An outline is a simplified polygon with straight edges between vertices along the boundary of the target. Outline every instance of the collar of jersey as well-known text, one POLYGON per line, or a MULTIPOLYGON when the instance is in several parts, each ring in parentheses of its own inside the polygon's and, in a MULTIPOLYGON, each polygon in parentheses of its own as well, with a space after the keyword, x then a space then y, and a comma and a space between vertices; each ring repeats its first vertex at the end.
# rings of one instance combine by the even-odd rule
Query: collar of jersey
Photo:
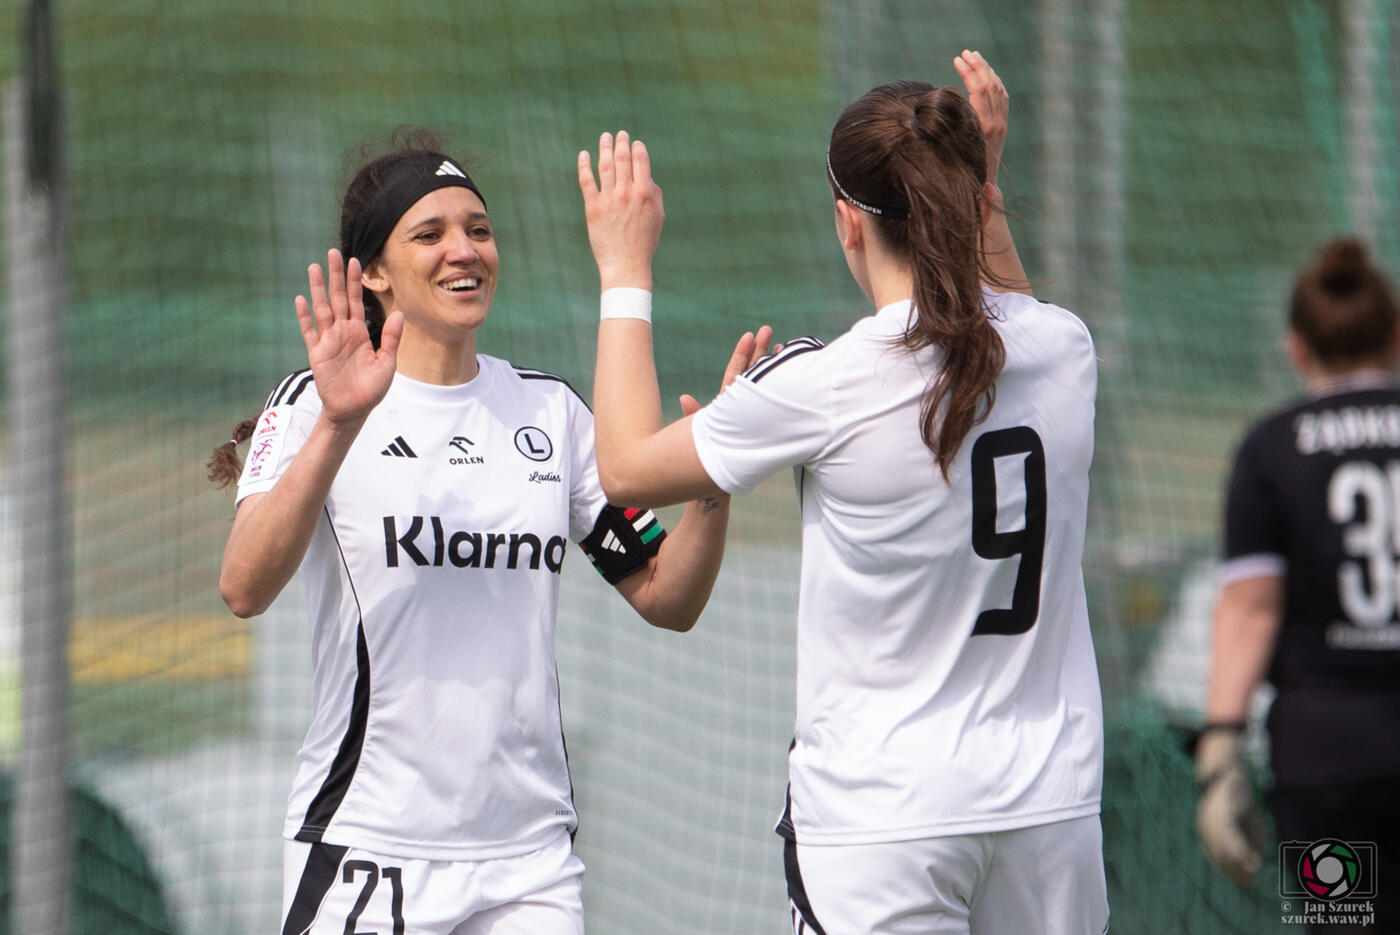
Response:
POLYGON ((1365 369, 1319 381, 1313 389, 1311 395, 1315 398, 1349 392, 1371 389, 1384 389, 1393 387, 1395 383, 1393 375, 1385 369, 1365 369))
POLYGON ((913 302, 912 297, 895 301, 879 308, 876 313, 877 318, 890 321, 903 329, 907 328, 911 321, 913 313, 913 302))
POLYGON ((480 397, 489 387, 493 371, 484 355, 478 355, 478 375, 467 383, 452 385, 440 385, 421 382, 396 372, 393 381, 393 390, 396 394, 422 404, 455 405, 468 400, 480 397))

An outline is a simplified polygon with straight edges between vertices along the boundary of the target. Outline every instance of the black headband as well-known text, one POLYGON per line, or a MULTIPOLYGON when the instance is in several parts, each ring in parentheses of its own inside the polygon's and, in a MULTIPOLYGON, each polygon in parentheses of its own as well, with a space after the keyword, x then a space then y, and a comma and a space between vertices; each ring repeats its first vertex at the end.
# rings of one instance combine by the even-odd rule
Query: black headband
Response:
POLYGON ((473 181, 455 161, 440 153, 425 151, 410 154, 391 168, 382 181, 379 190, 353 224, 346 243, 342 245, 346 258, 357 257, 364 266, 377 256, 397 222, 410 207, 428 193, 446 187, 464 187, 475 193, 485 206, 485 199, 473 181))
POLYGON ((888 218, 892 220, 906 220, 909 216, 907 210, 892 208, 882 208, 871 205, 858 200, 849 194, 836 177, 832 165, 829 149, 826 162, 829 176, 841 197, 856 207, 868 213, 888 218))

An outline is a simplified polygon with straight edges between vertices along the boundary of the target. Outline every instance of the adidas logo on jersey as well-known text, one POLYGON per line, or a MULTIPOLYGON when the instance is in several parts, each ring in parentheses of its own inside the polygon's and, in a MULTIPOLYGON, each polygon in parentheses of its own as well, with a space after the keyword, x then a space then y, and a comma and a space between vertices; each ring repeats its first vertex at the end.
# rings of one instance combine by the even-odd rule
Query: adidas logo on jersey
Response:
POLYGON ((458 167, 449 160, 444 160, 440 167, 436 170, 435 175, 440 176, 454 176, 466 178, 466 174, 458 167))
POLYGON ((411 516, 407 529, 400 534, 397 517, 385 516, 383 522, 387 567, 399 568, 401 556, 414 566, 422 567, 495 568, 503 557, 506 569, 517 569, 523 562, 530 570, 538 570, 542 563, 549 572, 560 573, 568 541, 561 536, 551 536, 546 540, 533 533, 513 533, 462 531, 448 531, 440 517, 411 516), (428 541, 418 542, 426 524, 432 530, 428 541))
POLYGON ((381 455, 394 457, 413 458, 417 458, 417 455, 402 436, 396 436, 394 440, 384 449, 381 451, 381 455))

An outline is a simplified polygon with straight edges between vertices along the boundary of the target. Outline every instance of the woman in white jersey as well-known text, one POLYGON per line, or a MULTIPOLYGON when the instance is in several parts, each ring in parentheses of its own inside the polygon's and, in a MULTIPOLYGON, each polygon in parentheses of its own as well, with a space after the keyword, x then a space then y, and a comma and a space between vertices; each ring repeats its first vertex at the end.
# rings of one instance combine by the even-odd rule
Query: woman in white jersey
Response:
POLYGON ((834 198, 836 232, 851 273, 876 309, 830 345, 802 337, 758 362, 699 413, 662 427, 651 347, 651 262, 662 223, 661 198, 641 143, 602 137, 596 182, 588 153, 579 154, 579 179, 603 292, 595 391, 599 469, 610 496, 651 505, 748 490, 779 469, 795 466, 803 529, 798 636, 797 714, 787 806, 781 824, 794 930, 817 933, 1103 933, 1108 915, 1098 812, 1102 769, 1101 705, 1081 574, 1097 373, 1090 335, 1072 314, 1028 295, 994 185, 1008 98, 982 56, 966 51, 954 62, 968 92, 905 81, 879 87, 846 108, 832 132, 826 166, 834 198))
POLYGON ((215 480, 236 476, 235 441, 252 435, 220 578, 220 593, 239 617, 262 613, 299 568, 313 625, 314 718, 300 753, 286 824, 284 932, 479 935, 575 935, 583 931, 579 863, 570 846, 576 820, 560 720, 554 641, 560 570, 568 540, 578 541, 599 571, 652 625, 683 631, 691 627, 709 595, 721 558, 728 506, 721 494, 691 505, 668 537, 650 513, 608 505, 596 475, 591 412, 563 379, 478 353, 477 332, 488 317, 500 261, 485 200, 466 172, 428 131, 417 131, 359 169, 342 202, 341 249, 309 269, 310 297, 295 300, 310 367, 282 380, 259 418, 241 427, 212 463, 215 480))

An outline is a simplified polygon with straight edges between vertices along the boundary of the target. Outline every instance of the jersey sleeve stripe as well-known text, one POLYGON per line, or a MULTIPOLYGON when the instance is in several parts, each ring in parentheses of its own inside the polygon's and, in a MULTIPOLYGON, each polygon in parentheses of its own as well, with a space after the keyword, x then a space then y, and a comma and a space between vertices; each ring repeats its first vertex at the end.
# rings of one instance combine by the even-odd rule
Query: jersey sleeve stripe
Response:
POLYGON ((265 401, 264 410, 283 403, 283 398, 294 384, 310 372, 309 369, 302 369, 293 372, 283 379, 265 401))
POLYGON ((285 402, 289 405, 294 404, 305 389, 315 381, 313 377, 308 371, 305 377, 298 383, 285 402))
POLYGON ((558 375, 526 368, 513 367, 520 379, 552 381, 562 384, 566 387, 587 407, 587 402, 568 380, 558 375))
POLYGON ((308 385, 315 381, 309 369, 301 369, 286 377, 268 399, 264 409, 285 404, 289 405, 295 403, 298 398, 308 385))
POLYGON ((743 375, 753 382, 757 382, 781 364, 801 354, 822 349, 825 345, 820 340, 810 337, 799 337, 785 344, 779 353, 765 356, 750 367, 743 375))
POLYGON ((1282 555, 1267 553, 1257 553, 1228 559, 1219 570, 1218 585, 1222 587, 1239 581, 1264 577, 1285 577, 1287 570, 1287 559, 1282 555))

